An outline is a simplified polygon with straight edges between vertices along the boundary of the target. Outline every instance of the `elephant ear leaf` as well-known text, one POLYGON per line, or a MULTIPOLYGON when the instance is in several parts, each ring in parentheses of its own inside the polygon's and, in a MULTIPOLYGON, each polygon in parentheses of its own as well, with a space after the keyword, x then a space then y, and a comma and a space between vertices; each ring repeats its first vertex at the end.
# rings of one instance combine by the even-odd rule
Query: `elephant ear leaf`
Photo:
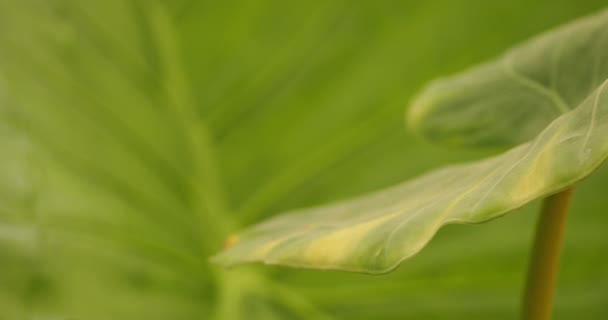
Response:
POLYGON ((450 144, 473 146, 512 146, 531 140, 552 121, 561 114, 576 107, 594 91, 608 75, 608 9, 598 14, 566 25, 550 33, 544 34, 510 50, 495 60, 454 76, 434 81, 417 96, 408 111, 408 121, 411 127, 430 140, 450 144))
POLYGON ((308 268, 341 270, 368 273, 384 273, 396 268, 401 261, 415 254, 425 246, 441 226, 451 223, 479 223, 501 216, 534 200, 560 191, 591 174, 608 156, 608 58, 608 12, 603 12, 541 36, 509 52, 497 61, 485 64, 461 75, 431 84, 414 103, 412 122, 433 138, 469 144, 510 144, 528 140, 500 155, 474 162, 446 167, 390 188, 339 203, 287 213, 252 227, 232 237, 230 241, 231 247, 214 257, 214 261, 226 266, 252 262, 308 268))

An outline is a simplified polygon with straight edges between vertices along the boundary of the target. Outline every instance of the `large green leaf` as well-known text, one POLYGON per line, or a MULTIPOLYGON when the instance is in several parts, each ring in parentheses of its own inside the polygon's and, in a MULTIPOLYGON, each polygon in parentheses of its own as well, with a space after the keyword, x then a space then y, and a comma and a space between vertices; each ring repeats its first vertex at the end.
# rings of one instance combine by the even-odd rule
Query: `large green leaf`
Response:
MULTIPOLYGON (((427 251, 398 272, 381 278, 353 274, 240 268, 226 272, 207 263, 208 256, 221 248, 222 238, 244 225, 278 211, 325 202, 380 188, 437 165, 488 154, 439 148, 414 139, 402 126, 403 104, 427 78, 454 71, 497 52, 540 30, 603 7, 604 0, 561 0, 493 2, 439 0, 435 2, 314 0, 304 1, 260 0, 193 1, 113 0, 0 0, 0 319, 404 319, 465 319, 476 318, 509 319, 514 318, 531 215, 512 215, 484 228, 447 228, 427 251), (484 245, 463 249, 455 240, 475 239, 484 245)), ((566 251, 566 263, 558 307, 560 315, 604 319, 606 268, 601 189, 605 173, 581 187, 580 215, 574 216, 566 251)))
POLYGON ((200 253, 211 250, 214 234, 209 231, 204 236, 195 229, 209 217, 196 201, 206 201, 198 194, 207 180, 200 179, 199 169, 207 164, 194 154, 194 142, 189 141, 187 130, 199 130, 195 123, 180 123, 191 111, 176 90, 184 90, 174 74, 172 57, 163 54, 172 44, 162 42, 163 22, 168 19, 158 4, 152 2, 142 11, 133 3, 118 1, 89 2, 39 1, 5 1, 0 6, 0 41, 3 45, 0 61, 2 104, 0 115, 2 122, 2 158, 9 157, 15 161, 3 161, 3 171, 13 177, 2 175, 0 214, 0 249, 1 270, 0 319, 26 319, 39 317, 74 316, 95 319, 143 317, 153 319, 201 317, 210 312, 209 291, 211 280, 200 253), (162 51, 154 62, 146 55, 162 51), (106 16, 112 16, 112 24, 103 23, 106 16), (151 40, 138 33, 150 32, 151 40))
MULTIPOLYGON (((540 103, 539 96, 549 105, 564 114, 554 120, 534 139, 498 156, 472 163, 445 168, 379 192, 337 204, 292 212, 253 227, 228 240, 233 247, 215 257, 215 261, 228 266, 246 262, 261 262, 288 266, 376 273, 383 273, 394 269, 400 262, 421 250, 441 226, 450 223, 480 223, 500 216, 536 199, 559 191, 586 177, 608 157, 608 79, 608 60, 605 55, 608 15, 606 11, 534 40, 498 62, 434 86, 420 100, 425 102, 414 111, 419 117, 429 109, 450 110, 439 122, 448 127, 450 117, 461 110, 457 106, 469 102, 474 111, 464 110, 469 121, 465 125, 476 122, 479 106, 484 106, 484 112, 507 122, 505 128, 517 136, 520 122, 528 135, 526 118, 522 118, 519 109, 527 110, 540 103), (540 68, 553 54, 553 46, 547 44, 561 43, 565 47, 573 45, 576 49, 560 51, 573 55, 590 52, 588 56, 569 59, 568 69, 558 74, 570 81, 569 90, 553 92, 543 88, 522 74, 534 74, 551 82, 561 82, 557 75, 543 74, 542 71, 558 72, 554 69, 540 68), (578 79, 577 74, 589 74, 586 81, 578 79), (458 102, 454 105, 443 101, 453 98, 458 102), (568 103, 579 103, 569 112, 568 103), (508 61, 508 71, 504 71, 504 61, 508 61), (514 113, 513 119, 504 115, 514 113), (437 90, 441 95, 435 99, 437 90)), ((492 138, 508 136, 507 130, 501 127, 487 135, 492 138)), ((531 128, 537 127, 539 121, 533 117, 531 128)), ((482 137, 475 141, 486 139, 480 132, 476 134, 482 137)), ((551 114, 541 110, 539 114, 551 114)), ((556 85, 555 90, 565 87, 556 85)))
POLYGON ((408 120, 411 126, 432 140, 468 145, 511 145, 529 141, 559 115, 577 106, 593 92, 608 76, 608 9, 601 13, 572 23, 527 42, 509 51, 497 59, 455 76, 433 82, 415 99, 409 111, 408 120))

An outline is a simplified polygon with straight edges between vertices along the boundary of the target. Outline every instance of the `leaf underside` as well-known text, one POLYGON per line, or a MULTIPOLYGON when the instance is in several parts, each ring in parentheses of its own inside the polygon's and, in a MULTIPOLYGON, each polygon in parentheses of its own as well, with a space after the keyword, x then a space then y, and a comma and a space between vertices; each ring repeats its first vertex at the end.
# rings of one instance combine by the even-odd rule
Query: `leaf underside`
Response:
POLYGON ((414 102, 410 114, 412 125, 431 139, 467 145, 512 145, 527 141, 500 155, 472 163, 450 166, 384 190, 340 203, 315 208, 292 211, 252 227, 233 237, 233 246, 212 258, 215 262, 228 266, 251 262, 307 268, 340 270, 367 273, 385 273, 397 267, 400 262, 420 251, 443 225, 451 223, 479 223, 501 216, 534 200, 562 190, 591 174, 608 156, 608 20, 608 10, 533 39, 496 60, 459 75, 432 83, 414 102))

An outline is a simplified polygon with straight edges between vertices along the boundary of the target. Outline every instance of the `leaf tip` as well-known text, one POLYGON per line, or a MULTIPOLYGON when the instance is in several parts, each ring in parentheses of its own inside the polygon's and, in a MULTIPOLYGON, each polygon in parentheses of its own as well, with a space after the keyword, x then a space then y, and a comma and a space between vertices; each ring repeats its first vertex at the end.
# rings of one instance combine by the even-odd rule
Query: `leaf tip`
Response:
POLYGON ((405 121, 409 128, 415 132, 419 133, 423 129, 422 125, 429 113, 430 108, 433 104, 433 98, 425 92, 424 92, 414 97, 410 103, 410 107, 407 108, 405 121))
POLYGON ((229 235, 231 236, 227 237, 223 244, 224 251, 231 248, 237 244, 239 239, 238 240, 238 236, 234 235, 229 235))

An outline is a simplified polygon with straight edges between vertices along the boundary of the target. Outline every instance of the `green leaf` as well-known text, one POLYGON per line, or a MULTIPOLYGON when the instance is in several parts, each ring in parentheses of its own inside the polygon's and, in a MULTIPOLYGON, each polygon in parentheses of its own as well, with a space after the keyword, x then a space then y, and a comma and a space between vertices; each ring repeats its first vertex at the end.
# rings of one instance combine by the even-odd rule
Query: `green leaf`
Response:
MULTIPOLYGON (((496 52, 537 31, 604 6, 604 0, 558 0, 494 2, 440 0, 436 2, 311 0, 294 2, 279 0, 168 1, 140 0, 0 0, 0 290, 0 319, 349 319, 514 318, 531 215, 512 215, 482 229, 455 228, 443 233, 424 254, 396 272, 381 278, 348 273, 325 273, 249 267, 226 271, 208 264, 208 256, 222 247, 222 239, 234 230, 278 211, 327 202, 386 186, 434 166, 488 155, 487 151, 450 150, 422 143, 402 128, 403 105, 420 83, 435 75, 451 72, 496 52), (465 237, 483 244, 467 248, 457 246, 465 237)), ((559 315, 604 319, 606 269, 604 230, 603 173, 582 187, 580 215, 573 215, 566 253, 562 299, 558 303, 559 315)))
POLYGON ((576 107, 594 91, 608 76, 608 9, 599 14, 576 21, 549 33, 544 34, 510 50, 497 59, 454 76, 434 81, 415 98, 408 113, 408 122, 412 127, 430 140, 461 145, 514 145, 529 141, 559 115, 576 107))
MULTIPOLYGON (((608 80, 597 78, 606 74, 607 59, 596 57, 603 47, 608 31, 608 11, 543 36, 507 55, 511 72, 518 75, 506 75, 502 60, 496 65, 488 64, 465 75, 434 86, 420 98, 430 110, 448 98, 456 99, 458 104, 445 103, 456 111, 458 105, 468 101, 475 106, 481 106, 490 100, 486 112, 498 110, 497 120, 505 118, 512 132, 517 123, 526 122, 518 117, 507 118, 511 108, 529 108, 545 98, 550 111, 539 111, 542 115, 565 113, 555 119, 530 142, 520 145, 500 155, 476 162, 441 169, 388 189, 340 203, 317 208, 297 210, 250 228, 230 239, 234 246, 216 256, 215 261, 227 266, 248 262, 260 262, 297 267, 341 270, 370 273, 383 273, 394 269, 400 262, 416 253, 424 247, 442 225, 453 223, 479 223, 501 216, 534 200, 562 190, 588 176, 608 157, 608 80), (581 46, 592 54, 570 60, 569 69, 558 74, 565 76, 592 73, 590 80, 577 82, 579 91, 542 91, 527 74, 536 75, 557 83, 555 89, 562 88, 562 79, 541 73, 537 68, 552 56, 552 47, 539 44, 562 42, 566 48, 571 42, 564 36, 577 37, 586 41, 573 41, 575 55, 581 46), (434 103, 433 91, 448 92, 434 103), (566 105, 578 103, 570 112, 566 105), (472 94, 479 82, 479 94, 472 94), (516 86, 502 86, 514 82, 516 86), (468 90, 460 90, 464 85, 468 90)), ((502 136, 505 131, 489 132, 489 138, 477 134, 477 142, 502 136)), ((533 118, 531 127, 537 126, 539 121, 533 118)), ((565 47, 563 53, 570 53, 565 47)))
POLYGON ((210 313, 211 305, 208 295, 199 293, 200 288, 210 287, 212 280, 203 253, 211 252, 214 240, 222 236, 210 232, 221 230, 221 221, 214 222, 217 227, 203 234, 196 229, 212 218, 202 208, 199 192, 209 180, 199 177, 205 162, 193 155, 198 147, 187 135, 202 129, 192 118, 180 90, 188 89, 175 77, 175 60, 164 53, 171 50, 171 44, 161 40, 168 14, 158 3, 151 2, 139 9, 135 2, 109 1, 77 2, 79 1, 5 1, 0 6, 0 41, 4 48, 0 54, 0 141, 2 166, 0 176, 0 319, 17 319, 71 317, 97 319, 134 319, 201 318, 210 313), (158 53, 157 61, 148 55, 158 53), (113 23, 104 23, 109 15, 113 23))

